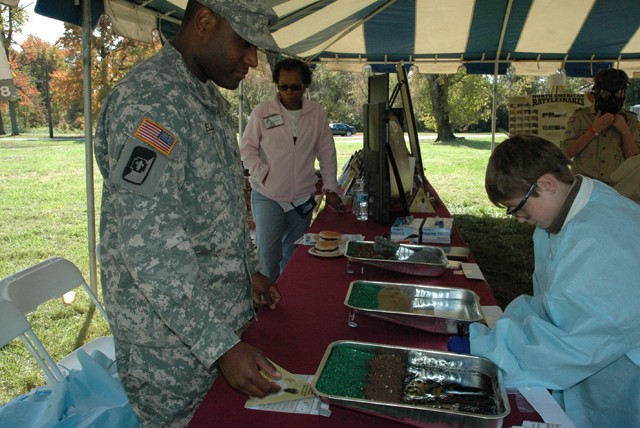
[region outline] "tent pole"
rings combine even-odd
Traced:
[[[492,105],[492,117],[491,130],[492,134],[491,145],[491,152],[492,154],[495,146],[495,133],[497,118],[496,120],[497,102],[497,81],[499,70],[500,58],[503,44],[508,24],[513,2],[513,0],[509,0],[506,9],[500,36],[499,43],[496,54],[495,59],[493,82]]]
[[[84,118],[85,126],[85,141],[86,183],[88,242],[90,278],[90,286],[92,291],[97,294],[97,273],[96,250],[95,213],[94,186],[93,153],[92,126],[91,70],[91,62],[90,41],[92,31],[91,22],[91,0],[83,0],[82,33],[83,79]]]
[[[492,100],[491,129],[491,147],[490,151],[492,154],[495,147],[495,140],[496,122],[497,122],[496,118],[497,106],[496,107],[497,101],[497,88],[498,66],[498,62],[496,62],[495,69],[493,77]]]

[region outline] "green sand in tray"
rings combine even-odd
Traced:
[[[378,294],[384,288],[378,285],[366,283],[357,283],[352,287],[348,302],[352,307],[366,309],[378,309]]]
[[[484,415],[497,415],[500,410],[494,391],[489,387],[481,390],[451,381],[444,383],[441,379],[415,375],[425,369],[439,370],[434,366],[426,366],[420,365],[414,367],[413,371],[406,368],[408,373],[413,373],[411,383],[402,387],[402,398],[375,398],[374,400],[418,405],[442,409],[447,409]],[[337,344],[332,349],[330,354],[325,363],[315,386],[320,393],[332,396],[356,399],[371,399],[372,390],[365,394],[365,389],[371,386],[370,361],[375,357],[382,355],[393,355],[388,353],[380,354],[380,351],[365,350],[356,348],[348,344]],[[458,390],[461,394],[441,393],[444,386],[449,390]],[[384,370],[379,365],[377,370],[383,370],[379,373],[384,375]],[[486,374],[478,373],[477,375],[488,377]],[[425,385],[433,389],[425,389]]]
[[[369,360],[375,355],[371,352],[355,349],[351,347],[343,345],[335,345],[325,364],[319,379],[316,383],[316,388],[324,394],[355,398],[365,398],[364,389],[367,381],[368,365]]]

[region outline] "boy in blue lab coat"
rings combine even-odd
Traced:
[[[478,322],[470,326],[470,352],[488,358],[503,370],[506,387],[535,386],[550,389],[577,427],[638,427],[640,413],[640,206],[599,181],[571,173],[569,159],[552,143],[536,136],[514,136],[498,146],[489,160],[485,184],[488,197],[495,205],[507,208],[507,213],[536,227],[533,237],[535,264],[533,279],[533,296],[521,296],[510,303],[493,330]]]

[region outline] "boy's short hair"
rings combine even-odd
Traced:
[[[570,169],[571,161],[559,147],[547,140],[533,135],[514,135],[497,146],[489,159],[485,177],[485,187],[488,197],[495,206],[505,207],[504,202],[521,197],[526,193],[530,186],[546,173],[552,174],[560,182],[572,184],[574,177]],[[532,196],[538,196],[538,191],[534,190]]]

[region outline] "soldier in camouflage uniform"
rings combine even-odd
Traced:
[[[239,334],[255,314],[254,304],[263,302],[274,309],[281,297],[275,284],[259,273],[247,225],[243,173],[229,106],[213,83],[233,90],[257,62],[256,47],[278,50],[268,30],[277,18],[272,9],[255,0],[189,0],[180,33],[158,53],[141,64],[118,83],[103,102],[95,137],[95,157],[104,178],[100,227],[100,258],[103,293],[116,346],[117,368],[134,410],[144,426],[186,426],[220,371],[234,388],[250,396],[263,396],[280,388],[260,375],[260,369],[278,379],[280,375],[259,350],[240,340]]]
[[[624,109],[625,92],[629,81],[625,72],[617,69],[606,69],[598,72],[594,77],[594,85],[591,93],[595,102],[592,106],[579,109],[570,118],[561,147],[567,156],[573,159],[573,172],[597,179],[612,186],[620,193],[640,203],[640,155],[640,124],[636,115]]]

